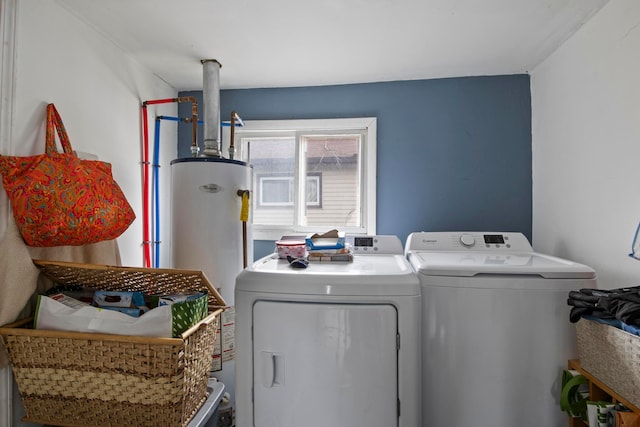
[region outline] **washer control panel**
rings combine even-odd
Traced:
[[[532,251],[532,247],[526,237],[521,233],[507,232],[509,233],[487,232],[418,232],[412,234],[408,237],[405,252],[412,250],[427,250],[450,251],[462,250],[479,251],[523,251],[528,252]]]
[[[489,249],[512,249],[511,240],[511,236],[508,234],[494,233],[487,234],[483,233],[455,233],[452,237],[452,247],[454,248],[460,246],[464,248],[483,247]],[[458,245],[453,242],[457,239]]]

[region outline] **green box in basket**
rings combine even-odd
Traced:
[[[177,337],[184,332],[196,324],[207,316],[208,312],[207,306],[208,298],[206,292],[188,295],[164,296],[159,299],[159,306],[171,305],[172,319],[172,333],[173,337]]]

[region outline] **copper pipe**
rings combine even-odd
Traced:
[[[229,158],[233,160],[235,156],[235,124],[236,118],[240,116],[238,116],[236,111],[235,110],[231,112],[230,127],[231,125],[230,134],[230,135]]]
[[[243,249],[243,268],[246,268],[248,264],[247,255],[248,250],[247,247],[248,244],[247,239],[247,221],[242,220],[242,227]],[[237,190],[237,195],[242,198],[245,194],[250,197],[250,190]]]
[[[192,120],[191,118],[192,126],[192,154],[197,155],[198,148],[197,141],[197,131],[198,117],[197,98],[190,96],[185,97],[181,97],[177,98],[177,102],[191,102],[192,106]]]
[[[242,225],[243,241],[243,268],[247,268],[248,263],[247,260],[247,223],[243,221]]]

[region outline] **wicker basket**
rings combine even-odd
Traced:
[[[150,294],[166,294],[190,291],[208,291],[209,316],[177,338],[157,338],[31,329],[31,319],[4,326],[0,330],[0,335],[7,350],[26,413],[23,421],[65,426],[185,426],[207,398],[207,386],[218,319],[226,304],[201,271],[137,268],[54,262],[34,261],[44,275],[58,284],[78,284],[90,288],[114,291],[143,291]]]
[[[579,355],[581,367],[608,386],[614,391],[635,406],[640,407],[640,336],[629,333],[618,328],[586,319],[582,319],[577,322],[576,327]]]

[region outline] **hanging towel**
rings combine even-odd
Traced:
[[[29,316],[33,311],[38,293],[46,291],[52,284],[44,278],[39,278],[39,269],[33,264],[32,259],[112,265],[119,266],[121,261],[117,240],[109,240],[82,246],[34,247],[27,246],[22,238],[12,215],[10,215],[5,233],[0,240],[0,325],[4,325]],[[6,356],[4,349],[0,349],[0,369],[6,365]]]

